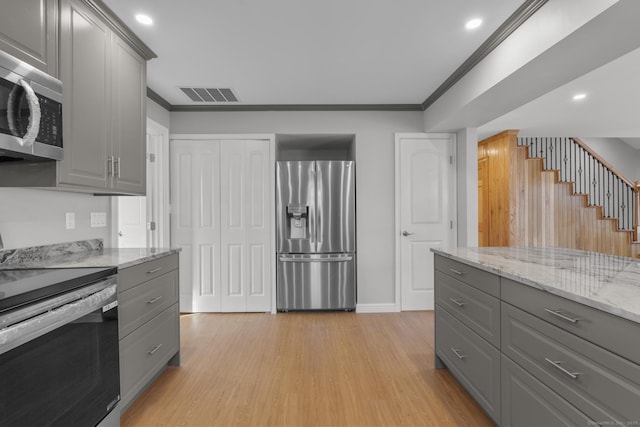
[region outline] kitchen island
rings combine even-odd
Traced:
[[[436,335],[435,346],[436,368],[447,367],[497,424],[505,426],[542,425],[640,425],[640,260],[561,248],[486,247],[482,248],[459,248],[445,251],[435,250],[435,311]]]

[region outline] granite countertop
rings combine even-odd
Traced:
[[[562,248],[516,247],[483,247],[481,248],[457,248],[449,250],[431,249],[434,253],[454,259],[461,262],[583,304],[635,322],[640,323],[640,259],[622,257],[598,253]]]
[[[0,270],[15,269],[56,268],[105,267],[115,267],[122,269],[173,254],[178,253],[181,249],[169,248],[104,248],[100,239],[89,240],[34,247],[0,251]]]

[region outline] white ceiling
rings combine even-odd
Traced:
[[[519,129],[522,136],[566,136],[619,138],[636,149],[640,149],[640,49],[637,49],[546,94],[478,128],[479,137],[484,138],[506,129]],[[573,96],[578,93],[583,93],[588,96],[582,101],[574,101]]]
[[[194,104],[177,88],[181,86],[232,88],[242,104],[420,104],[441,84],[522,4],[524,0],[268,0],[103,0],[159,57],[148,62],[148,86],[170,103],[176,105]],[[485,25],[471,32],[464,29],[465,21],[480,16]],[[133,19],[136,13],[146,13],[154,19],[153,26],[145,27]]]

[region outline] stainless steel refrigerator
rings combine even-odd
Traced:
[[[299,310],[354,310],[356,300],[356,252],[355,229],[355,163],[351,161],[286,161],[277,163],[276,195],[277,241],[277,307],[278,311]]]

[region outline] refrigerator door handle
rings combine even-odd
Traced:
[[[342,255],[325,257],[309,256],[299,256],[281,255],[279,258],[280,261],[285,262],[345,262],[353,260],[353,256],[349,255]]]

